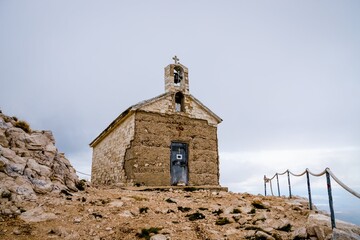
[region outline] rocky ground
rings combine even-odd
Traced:
[[[36,201],[25,201],[18,207],[22,213],[18,215],[2,215],[0,219],[0,239],[150,239],[157,240],[168,239],[331,239],[332,233],[329,218],[309,210],[307,200],[299,198],[289,199],[285,198],[256,196],[248,194],[239,194],[209,190],[197,190],[190,188],[184,190],[150,191],[143,191],[112,189],[98,189],[89,187],[84,191],[73,193],[65,191],[55,194],[39,196]],[[333,239],[359,239],[360,233],[360,227],[349,224],[342,224],[338,222],[339,228],[333,235]]]

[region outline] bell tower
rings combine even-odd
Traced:
[[[188,68],[181,64],[180,65],[179,59],[175,56],[171,59],[173,59],[175,63],[174,64],[170,64],[166,67],[165,68],[165,92],[167,92],[180,93],[184,95],[189,94],[189,87],[188,72]]]

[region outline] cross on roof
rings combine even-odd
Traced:
[[[172,59],[175,61],[175,64],[178,64],[180,59],[175,55]]]

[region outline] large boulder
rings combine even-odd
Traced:
[[[35,200],[40,195],[46,194],[59,193],[63,190],[70,191],[78,191],[77,187],[79,180],[75,170],[63,153],[59,152],[55,145],[55,140],[51,131],[32,131],[26,123],[22,121],[18,121],[16,118],[7,116],[0,112],[0,214],[16,214],[8,210],[10,205],[16,205],[22,201]]]
[[[336,220],[336,228],[332,232],[331,226],[331,222],[330,217],[325,214],[320,213],[316,214],[310,214],[307,221],[306,225],[306,229],[309,237],[315,237],[318,239],[340,239],[344,240],[347,239],[356,240],[360,239],[360,227],[356,225],[346,222],[340,220]]]

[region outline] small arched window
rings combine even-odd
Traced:
[[[174,69],[174,85],[176,86],[180,86],[180,84],[183,78],[183,72],[181,67],[177,66],[175,66]]]
[[[177,92],[175,95],[175,112],[183,112],[184,110],[184,96],[181,92]]]

